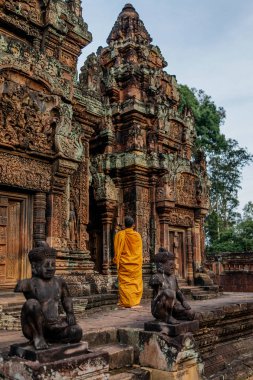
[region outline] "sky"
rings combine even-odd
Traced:
[[[213,99],[217,106],[222,106],[226,111],[226,120],[222,130],[226,137],[237,140],[241,147],[246,147],[253,155],[253,122],[252,118],[253,90],[253,0],[132,0],[131,4],[135,7],[153,40],[153,44],[159,46],[164,57],[168,64],[167,72],[176,75],[178,83],[204,90]],[[93,42],[85,48],[79,60],[79,69],[84,62],[88,54],[95,52],[99,46],[106,46],[106,40],[120,12],[127,1],[117,0],[82,0],[84,20],[93,36]],[[248,201],[253,201],[253,163],[244,169],[242,173],[242,190],[239,191],[239,212]]]

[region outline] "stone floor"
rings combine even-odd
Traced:
[[[120,328],[124,327],[141,328],[147,320],[153,320],[150,310],[150,301],[146,300],[142,302],[142,308],[138,309],[123,309],[115,308],[114,310],[106,311],[100,311],[96,310],[95,314],[90,314],[87,318],[81,319],[78,322],[82,327],[85,333],[107,328]],[[221,297],[214,299],[198,301],[198,300],[189,302],[194,310],[200,313],[204,313],[218,309],[225,308],[232,304],[241,304],[251,302],[253,303],[253,293],[224,293]],[[25,340],[21,332],[13,331],[0,331],[0,352],[7,350],[10,344],[15,343],[24,342]]]

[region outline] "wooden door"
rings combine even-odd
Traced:
[[[29,230],[28,225],[29,221],[28,214],[28,196],[4,194],[0,194],[0,288],[13,288],[19,279],[26,277],[28,265],[27,256],[27,252],[29,248]]]
[[[187,267],[186,269],[187,264],[186,255],[186,235],[184,230],[170,230],[169,233],[169,248],[170,252],[174,253],[175,257],[176,273],[180,278],[186,278],[187,272]]]

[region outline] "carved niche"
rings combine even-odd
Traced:
[[[174,176],[167,174],[166,174],[159,179],[157,183],[156,192],[156,200],[157,202],[166,201],[175,201],[176,196],[175,189],[175,180]]]
[[[177,141],[182,141],[183,133],[183,126],[177,122],[173,120],[174,121],[170,121],[170,130],[169,128],[170,134],[170,138]]]
[[[196,206],[197,201],[196,196],[196,176],[193,175],[188,173],[179,173],[177,177],[177,203],[179,204],[191,206]]]
[[[118,191],[113,181],[110,176],[103,173],[100,160],[103,159],[102,157],[100,158],[96,158],[92,160],[92,165],[90,166],[90,170],[92,177],[93,186],[94,192],[94,196],[96,201],[109,200],[113,201],[117,201],[118,199]]]
[[[144,141],[143,132],[139,124],[135,122],[134,122],[132,126],[130,128],[128,132],[126,145],[128,150],[143,150],[144,146]]]
[[[157,145],[158,139],[157,132],[155,131],[150,130],[147,134],[147,147],[148,153],[156,152],[158,147]]]

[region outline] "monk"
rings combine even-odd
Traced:
[[[142,268],[142,241],[141,236],[138,232],[134,231],[134,221],[132,217],[126,215],[125,220],[125,228],[117,233],[114,240],[114,250],[115,254],[114,258],[114,262],[117,266],[119,286],[119,301],[118,305],[123,307],[130,308],[139,307],[143,291]]]

